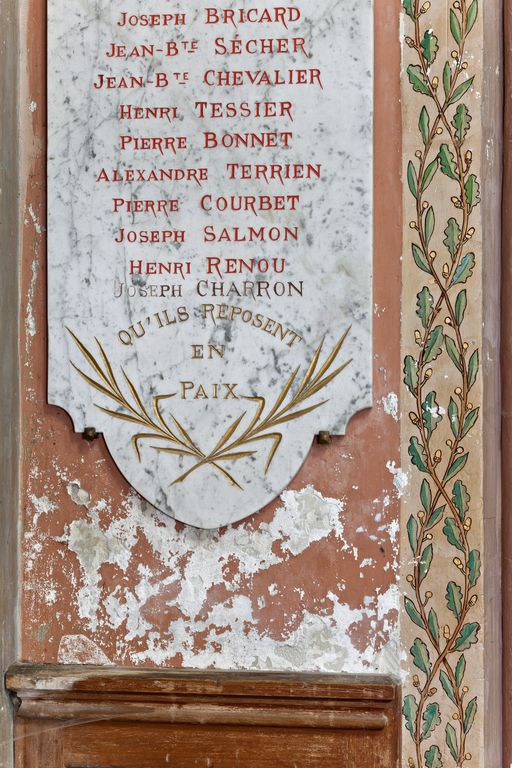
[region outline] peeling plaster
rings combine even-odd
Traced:
[[[388,471],[393,475],[393,481],[398,497],[401,498],[404,494],[408,484],[409,478],[407,474],[401,468],[396,466],[396,462],[390,461],[386,464]]]
[[[89,619],[89,626],[93,632],[98,626],[97,612],[101,595],[101,589],[99,583],[99,569],[105,563],[114,563],[118,565],[124,570],[128,567],[130,551],[123,541],[109,532],[104,532],[99,528],[97,514],[91,513],[92,522],[88,523],[83,520],[75,521],[71,524],[68,536],[63,538],[67,541],[68,548],[78,556],[84,576],[84,585],[80,590],[78,594],[80,617]]]
[[[42,234],[43,230],[43,229],[33,209],[32,205],[28,205],[28,210],[36,232],[38,235]]]
[[[28,344],[28,339],[33,338],[36,334],[36,323],[33,308],[33,304],[36,287],[38,273],[39,271],[39,260],[33,259],[31,267],[31,278],[27,297],[27,301],[25,321],[25,330],[27,338],[27,346]]]
[[[100,513],[109,507],[105,499],[95,504],[76,480],[68,485],[69,496],[87,509],[87,518],[74,520],[58,540],[77,558],[81,575],[76,604],[85,631],[94,636],[94,641],[85,634],[63,637],[58,656],[70,664],[84,658],[86,641],[95,642],[102,631],[116,631],[118,653],[129,663],[164,666],[178,655],[184,667],[343,672],[399,672],[399,655],[395,647],[396,617],[401,599],[395,584],[383,594],[369,594],[360,608],[351,607],[331,591],[314,608],[296,607],[278,637],[261,624],[260,612],[270,603],[282,600],[286,584],[262,582],[267,571],[304,554],[317,542],[335,541],[340,556],[358,557],[357,549],[345,540],[346,512],[342,501],[324,497],[310,486],[300,491],[286,491],[272,520],[253,529],[250,525],[234,526],[220,531],[204,531],[162,520],[161,515],[133,494],[126,498],[122,518],[113,519],[105,514],[106,526],[102,526]],[[142,537],[146,539],[158,564],[157,568],[138,563],[135,580],[118,579],[106,595],[101,570],[108,564],[126,576],[133,559],[133,551]],[[355,645],[350,633],[363,621],[373,627],[364,648]],[[153,601],[158,603],[159,629],[151,617]],[[251,585],[250,595],[242,593],[246,585]]]
[[[91,497],[90,493],[82,489],[79,480],[71,481],[67,486],[67,492],[73,502],[79,506],[83,506],[87,509],[91,502]]]
[[[381,399],[384,409],[385,413],[391,416],[395,421],[399,422],[399,401],[397,393],[392,392]]]
[[[65,635],[60,642],[58,654],[58,661],[62,664],[83,664],[112,665],[111,661],[95,643],[84,635]]]
[[[46,496],[39,497],[39,498],[34,495],[31,495],[30,499],[34,509],[34,514],[32,518],[32,524],[34,528],[38,525],[39,519],[42,515],[47,515],[52,512],[56,510],[56,505]]]

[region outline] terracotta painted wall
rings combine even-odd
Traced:
[[[247,521],[217,532],[199,531],[167,520],[135,495],[114,466],[101,439],[91,444],[72,432],[70,420],[64,412],[46,405],[45,247],[45,2],[29,0],[24,21],[27,59],[21,100],[23,135],[22,387],[25,397],[22,412],[22,517],[21,658],[33,662],[79,662],[198,667],[302,670],[399,672],[398,612],[399,498],[408,479],[400,468],[399,391],[400,387],[401,189],[399,4],[395,1],[376,4],[375,221],[374,408],[352,419],[347,436],[326,447],[314,445],[305,466],[281,499]]]
[[[400,673],[404,688],[404,765],[416,768],[498,766],[500,745],[498,412],[497,401],[500,169],[500,0],[405,1],[375,0],[375,84],[374,407],[352,419],[347,435],[328,446],[313,445],[307,462],[288,490],[271,506],[241,524],[216,532],[200,531],[171,522],[138,498],[115,469],[101,440],[91,444],[74,434],[67,413],[46,405],[45,212],[45,2],[26,0],[22,13],[20,122],[21,126],[21,363],[22,367],[20,661],[170,666]],[[462,82],[475,78],[441,116],[435,95],[446,87],[445,61]],[[451,218],[463,216],[464,238],[453,256],[445,229]],[[415,196],[410,161],[422,179],[427,170],[426,147],[430,166],[429,194]],[[454,435],[452,397],[470,426]],[[421,241],[430,207],[436,212],[429,249]],[[480,368],[469,393],[470,360],[478,348]],[[410,359],[403,374],[406,354],[421,371],[422,391],[418,396]],[[421,450],[426,421],[436,422],[435,437]],[[467,255],[474,253],[474,265],[457,274],[465,280],[451,281]],[[472,117],[455,119],[456,104],[463,100]],[[427,107],[435,132],[428,136],[422,108]],[[451,170],[449,154],[438,155],[444,143],[459,161]],[[441,343],[427,354],[434,325]],[[466,19],[459,34],[451,15]],[[432,329],[427,289],[434,298]],[[410,248],[419,238],[422,258]],[[481,187],[465,184],[472,173]],[[431,501],[422,481],[427,480],[433,490]],[[467,298],[454,304],[463,285]],[[438,518],[433,499],[444,507]],[[461,654],[467,663],[456,672]],[[422,403],[432,390],[436,400]]]

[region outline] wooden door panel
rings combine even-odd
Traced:
[[[77,732],[65,745],[62,768],[226,768],[239,765],[245,768],[287,768],[307,766],[315,768],[337,765],[341,766],[370,765],[376,768],[387,768],[392,764],[381,740],[358,731],[342,732],[263,728],[249,730],[243,727],[234,728],[222,726],[203,728],[199,726],[165,726],[149,727],[145,725],[117,725],[113,726],[89,726]]]
[[[177,672],[169,673],[81,667],[33,668],[22,666],[10,671],[7,683],[18,700],[17,729],[17,768],[237,768],[353,768],[396,768],[399,754],[400,693],[397,683],[389,678],[318,675],[280,675]]]

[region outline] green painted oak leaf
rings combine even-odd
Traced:
[[[468,561],[469,579],[470,587],[475,587],[480,577],[481,573],[481,553],[477,550],[471,550]]]
[[[473,645],[478,643],[478,633],[480,629],[480,625],[477,622],[464,625],[455,643],[454,648],[455,651],[466,651]]]
[[[474,81],[474,77],[472,77],[462,83],[454,90],[452,95],[448,102],[448,105],[452,105],[459,101],[470,89],[472,86]]]
[[[452,500],[458,512],[460,520],[464,521],[469,509],[471,498],[467,488],[461,480],[459,480],[454,484]]]
[[[463,470],[467,462],[469,455],[467,453],[456,458],[450,466],[445,475],[443,479],[444,483],[447,483]]]
[[[427,146],[430,140],[430,117],[427,109],[424,105],[420,113],[418,126],[423,140],[424,145]]]
[[[464,656],[465,655],[461,655],[457,663],[455,671],[455,675],[456,683],[459,688],[463,683],[466,670],[466,660]]]
[[[427,515],[430,514],[430,511],[432,503],[432,493],[430,485],[428,481],[425,478],[422,482],[420,492],[420,497],[422,504],[424,510]]]
[[[411,247],[412,251],[413,258],[417,266],[423,271],[431,275],[431,269],[426,256],[421,248],[417,244],[413,243]]]
[[[410,515],[407,525],[407,528],[409,543],[414,556],[416,554],[418,539],[418,523],[414,515]]]
[[[416,361],[411,355],[405,357],[404,364],[404,382],[412,394],[415,395],[417,390],[418,384],[418,376],[417,365]]]
[[[457,704],[455,692],[453,685],[449,677],[445,671],[441,669],[439,676],[442,687],[449,699],[455,704]]]
[[[444,526],[443,531],[449,543],[457,549],[462,552],[464,552],[464,547],[460,536],[460,532],[456,522],[454,518],[447,518]]]
[[[426,629],[422,618],[415,605],[411,599],[405,596],[404,600],[405,608],[407,613],[413,622],[415,624],[422,629]]]
[[[440,412],[440,407],[436,399],[436,392],[433,391],[428,394],[422,405],[423,422],[427,430],[429,439],[441,421],[442,421],[443,417]]]
[[[479,8],[478,5],[478,0],[474,0],[471,4],[468,9],[466,17],[466,32],[468,35],[471,31],[478,17]]]
[[[432,563],[433,557],[433,547],[430,543],[425,549],[422,554],[421,559],[419,563],[419,583],[421,584],[424,580],[428,574]]]
[[[459,292],[456,300],[455,309],[455,315],[458,326],[462,325],[467,307],[467,291],[464,289]]]
[[[409,161],[407,170],[407,174],[408,186],[411,193],[416,200],[418,197],[418,181],[417,172],[412,161]]]
[[[451,336],[447,335],[445,337],[445,344],[448,355],[454,364],[461,373],[463,370],[463,360],[460,354],[455,341]]]
[[[455,135],[460,145],[462,145],[470,128],[472,117],[467,106],[464,104],[458,104],[452,123],[452,124],[455,129]]]
[[[479,352],[477,349],[471,356],[468,365],[468,386],[470,390],[476,382],[479,369]]]
[[[428,364],[436,360],[442,354],[444,339],[444,331],[443,326],[440,325],[435,327],[429,335],[424,350],[424,362]]]
[[[439,747],[436,745],[432,745],[425,753],[425,764],[426,768],[443,768],[442,756]]]
[[[453,398],[450,398],[448,409],[448,417],[451,429],[453,434],[455,438],[458,438],[460,426],[459,414],[459,410],[458,406],[456,402]]]
[[[451,66],[449,61],[446,61],[443,70],[443,85],[446,99],[449,96],[451,88],[452,79]]]
[[[409,65],[407,69],[408,77],[414,91],[418,92],[424,95],[431,95],[429,86],[424,76],[420,65]]]
[[[446,743],[454,760],[458,763],[458,742],[456,732],[453,726],[449,722],[446,727]]]
[[[459,585],[452,581],[450,581],[447,586],[446,599],[449,610],[453,613],[456,618],[459,619],[462,611],[462,591]]]
[[[423,446],[419,442],[418,437],[412,437],[410,441],[409,448],[409,454],[411,458],[413,464],[422,472],[428,473],[427,465],[427,461],[425,451]]]
[[[462,431],[462,437],[465,437],[475,425],[478,420],[480,411],[479,407],[473,409],[468,413],[466,414]]]
[[[459,247],[461,234],[461,229],[457,220],[453,217],[448,220],[447,228],[446,228],[444,233],[446,237],[443,243],[447,248],[453,260],[457,253]]]
[[[457,166],[455,161],[455,157],[448,144],[443,143],[440,148],[438,157],[439,157],[440,166],[442,173],[451,179],[457,181],[458,179],[457,170]]]
[[[480,196],[480,186],[475,175],[471,174],[466,181],[465,186],[465,193],[470,213],[481,201]]]
[[[426,530],[431,530],[434,526],[438,524],[443,517],[447,506],[442,506],[434,511],[426,524]]]
[[[432,206],[427,209],[425,220],[425,239],[428,245],[435,230],[435,213]]]
[[[430,675],[431,669],[430,658],[428,649],[425,643],[420,638],[416,638],[410,650],[415,666],[428,677]]]
[[[441,724],[441,718],[439,706],[437,703],[428,704],[423,715],[423,722],[421,734],[421,739],[424,740],[428,739],[433,733],[437,726]]]
[[[434,303],[434,299],[429,289],[425,286],[417,295],[417,314],[421,321],[423,328],[427,328],[430,319],[433,311]]]
[[[461,42],[462,38],[462,31],[460,22],[458,18],[453,9],[450,12],[450,29],[453,37],[458,46]]]
[[[475,696],[469,703],[466,709],[464,717],[464,733],[467,735],[470,731],[474,723],[477,712],[478,707],[477,703],[477,699]]]
[[[420,187],[423,193],[430,185],[437,171],[439,166],[439,162],[437,156],[427,167],[422,177]]]
[[[403,0],[403,6],[404,10],[411,20],[415,21],[416,18],[415,13],[415,0]]]
[[[451,287],[459,283],[464,284],[472,275],[475,265],[475,257],[474,253],[467,253],[461,260],[454,273],[451,283]]]
[[[418,703],[413,695],[404,700],[404,712],[408,730],[414,738],[427,738],[440,720],[439,704],[426,705],[421,733],[416,733],[416,722],[418,715]],[[473,0],[467,12],[466,18],[461,21],[452,9],[450,16],[450,29],[458,47],[463,45],[465,35],[475,23],[478,10],[477,0]],[[457,86],[452,77],[452,65],[447,61],[443,71],[443,84],[448,105],[456,104],[473,85],[473,77]],[[457,141],[462,145],[470,129],[471,117],[466,107],[460,103],[455,113],[452,123]],[[420,179],[411,173],[412,189],[416,200],[433,180],[441,162],[440,158],[427,167]],[[411,65],[408,69],[408,76],[414,90],[432,98],[430,85],[420,66]],[[460,258],[462,249],[460,241],[461,231],[455,218],[449,224],[451,231],[445,233],[447,240],[445,244],[453,260]],[[430,29],[422,36],[420,53],[429,66],[438,54],[438,40]],[[410,391],[415,395],[418,387],[418,371],[416,362],[411,356],[404,369],[405,381]],[[451,284],[465,283],[471,276],[475,265],[474,256],[473,261],[459,262]],[[425,754],[425,768],[443,768],[442,751],[436,743]],[[428,329],[434,303],[428,305],[429,297],[424,292],[422,307],[418,296],[418,316],[424,328]],[[449,722],[446,732],[446,743],[455,762],[459,762],[459,749],[456,730]],[[430,116],[424,106],[420,113],[419,128],[425,147],[430,143]],[[427,274],[433,274],[427,254],[417,245],[413,257],[417,267]],[[416,438],[411,457],[421,471],[426,471],[426,455],[423,446]],[[456,456],[446,472],[445,483],[460,472],[468,457]],[[433,236],[435,225],[434,210],[426,213],[424,242],[428,244]],[[444,173],[455,181],[459,179],[458,167],[452,152],[448,158]],[[424,622],[413,602],[405,603],[408,614],[417,627],[422,627]],[[456,319],[459,326],[463,322],[467,307],[467,299],[465,295],[455,305]],[[413,0],[403,0],[404,12],[415,22],[417,3]],[[465,189],[464,194],[470,211],[479,201],[479,192]],[[434,525],[444,519],[446,509],[442,506],[432,514],[429,521]],[[451,338],[454,348],[448,351],[458,367],[465,364]],[[429,617],[429,627],[432,637],[437,637],[431,626],[436,626],[439,634],[437,615],[430,610]],[[434,343],[434,361],[441,354],[446,344],[450,347],[450,341],[446,342],[441,330],[442,345],[439,350]],[[419,529],[416,518],[412,517],[408,527]],[[479,361],[477,355],[474,377],[476,382]],[[416,646],[416,651],[421,659],[421,646]],[[424,645],[429,666],[428,648]],[[421,362],[425,362],[426,351]]]
[[[428,625],[433,638],[436,643],[439,643],[440,637],[439,623],[437,614],[434,608],[429,610],[428,621]]]
[[[436,58],[439,47],[439,40],[432,30],[427,30],[424,34],[421,44],[422,53],[425,60],[429,66],[433,64]]]
[[[409,695],[404,698],[404,702],[402,711],[405,718],[406,726],[413,738],[415,734],[416,720],[418,709],[418,705],[416,699],[413,695]]]

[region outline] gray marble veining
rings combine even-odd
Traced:
[[[352,414],[372,404],[372,4],[369,0],[281,6],[231,2],[216,6],[196,1],[148,5],[132,0],[117,6],[104,0],[72,2],[49,0],[48,92],[49,324],[49,401],[68,410],[79,433],[88,425],[103,433],[116,464],[136,490],[166,514],[197,527],[212,528],[245,518],[276,497],[297,473],[318,430],[342,434]],[[318,375],[338,340],[350,328],[344,344],[323,375]],[[222,19],[222,11],[235,11],[226,23],[206,24],[207,19]],[[303,379],[324,337],[323,346],[309,379]],[[247,134],[247,142],[267,146],[235,146]],[[260,22],[246,20],[248,11],[259,14]],[[350,365],[319,386],[350,359]]]

